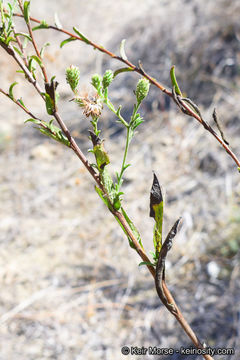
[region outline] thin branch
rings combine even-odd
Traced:
[[[28,66],[27,57],[25,55],[25,51],[19,38],[16,34],[16,32],[13,26],[13,32],[19,48],[22,53],[25,66],[27,67]]]
[[[45,67],[43,63],[43,60],[39,51],[33,35],[33,32],[30,24],[31,23],[26,21],[25,23],[26,23],[29,33],[30,37],[31,37],[33,46],[38,57],[41,61],[41,69],[46,83],[48,83],[48,79]],[[22,5],[22,1],[20,0],[18,0],[18,3],[22,13],[22,16],[24,16],[24,10]]]
[[[10,99],[24,111],[32,118],[37,120],[41,120],[39,119],[25,107],[17,100],[13,98],[6,92],[2,89],[0,87],[0,93],[4,94],[4,95]]]

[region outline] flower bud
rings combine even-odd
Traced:
[[[104,90],[105,89],[110,85],[113,80],[113,74],[112,70],[107,70],[104,75],[103,78],[102,82],[103,86]]]
[[[101,85],[101,83],[102,79],[100,75],[96,74],[92,76],[92,84],[97,91]]]
[[[80,72],[79,68],[72,65],[70,67],[66,69],[66,80],[68,84],[69,84],[73,92],[76,92],[80,77]]]
[[[146,96],[148,95],[150,84],[149,80],[143,78],[139,80],[137,85],[135,95],[136,93],[136,98],[138,103],[141,103]]]

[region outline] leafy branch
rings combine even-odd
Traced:
[[[82,34],[75,28],[73,28],[75,33],[71,33],[71,32],[61,27],[47,24],[45,20],[39,20],[33,17],[29,17],[30,21],[40,24],[34,28],[34,30],[47,29],[52,29],[59,32],[70,36],[61,43],[61,47],[68,43],[70,41],[78,40],[84,42],[88,45],[112,58],[124,63],[127,67],[118,69],[115,73],[115,76],[123,72],[130,71],[136,72],[148,80],[151,84],[155,86],[161,91],[168,96],[174,100],[181,111],[186,114],[194,118],[215,138],[229,155],[236,164],[239,171],[240,167],[240,160],[230,148],[216,132],[202,117],[199,113],[195,111],[186,98],[182,98],[181,93],[180,95],[176,89],[176,93],[178,101],[176,102],[176,98],[174,94],[174,86],[173,87],[172,91],[163,85],[150,75],[146,73],[142,66],[141,62],[139,62],[138,66],[130,62],[127,57],[124,50],[124,41],[121,42],[120,49],[120,56],[110,51],[102,46],[95,43]],[[18,13],[14,13],[14,16],[22,17],[23,15]],[[171,75],[172,81],[173,79],[173,70],[171,70]],[[8,12],[6,8],[3,12]]]

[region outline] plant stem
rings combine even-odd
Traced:
[[[138,103],[138,104],[134,106],[134,110],[132,116],[131,115],[131,120],[127,127],[127,135],[126,140],[124,154],[121,169],[120,173],[118,178],[117,191],[119,191],[123,181],[122,179],[124,171],[126,170],[125,165],[126,167],[126,161],[129,148],[130,142],[133,136],[133,131],[131,127],[131,124],[135,117],[140,106],[140,103]]]
[[[129,125],[127,121],[121,116],[120,111],[117,111],[114,106],[109,99],[109,98],[103,100],[104,102],[111,111],[118,117],[120,122],[127,128],[129,127]]]
[[[43,61],[41,56],[34,38],[32,29],[30,23],[31,22],[25,22],[27,26],[30,37],[31,37],[33,46],[38,57],[41,61],[42,65],[41,66],[41,70],[43,74],[45,82],[48,83],[48,79],[45,67],[43,64]],[[18,4],[21,10],[22,14],[23,16],[24,14],[24,10],[22,5],[22,1],[20,0],[18,0]]]
[[[121,187],[123,181],[122,177],[125,170],[126,160],[128,152],[130,141],[130,132],[131,130],[129,126],[127,129],[127,136],[125,146],[124,155],[123,157],[121,169],[118,179],[117,189],[115,190],[119,191]]]

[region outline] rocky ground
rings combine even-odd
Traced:
[[[0,273],[1,285],[0,308],[0,360],[29,360],[136,359],[134,355],[123,356],[120,349],[124,345],[179,349],[192,345],[175,320],[160,303],[155,291],[152,277],[144,267],[138,267],[140,259],[130,247],[121,230],[96,195],[92,179],[73,153],[37,132],[31,124],[23,124],[27,117],[7,99],[0,96],[0,170],[1,181],[0,202]],[[181,215],[184,221],[167,261],[167,282],[185,316],[200,338],[213,347],[235,347],[235,355],[227,357],[217,356],[213,359],[239,360],[240,309],[239,256],[240,239],[239,174],[233,161],[209,133],[194,120],[179,113],[174,103],[152,87],[150,93],[141,110],[145,120],[131,146],[128,158],[132,165],[126,172],[124,188],[124,205],[140,232],[147,252],[152,250],[153,219],[149,218],[149,195],[154,169],[162,185],[165,202],[164,234]],[[113,2],[109,0],[59,2],[42,0],[40,8],[38,2],[32,0],[32,15],[51,23],[56,11],[65,28],[76,26],[91,39],[117,53],[121,39],[126,38],[126,54],[136,65],[140,58],[145,70],[169,87],[169,69],[174,63],[182,90],[200,106],[204,118],[214,126],[211,114],[215,106],[233,152],[240,155],[239,82],[240,32],[239,17],[240,6],[237,1],[222,1],[204,3],[199,0],[170,2],[153,0]],[[50,73],[57,76],[61,98],[59,110],[86,155],[90,144],[88,137],[89,121],[70,100],[72,95],[65,81],[65,68],[71,64],[78,65],[81,70],[81,88],[89,92],[91,75],[97,72],[102,73],[109,68],[118,69],[120,64],[82,44],[73,41],[60,50],[59,45],[64,38],[61,34],[44,30],[36,36],[40,43],[48,41],[52,44],[47,48],[45,58]],[[34,113],[45,118],[43,105],[29,85],[25,86],[13,63],[0,49],[1,87],[5,89],[17,78],[16,95],[21,96]],[[120,168],[124,143],[124,131],[113,116],[104,110],[100,125],[111,160],[112,174]],[[116,105],[123,104],[122,112],[127,118],[131,114],[134,88],[138,80],[136,73],[117,77],[109,94]],[[171,356],[146,356],[140,358],[177,360],[191,357],[176,354]]]

